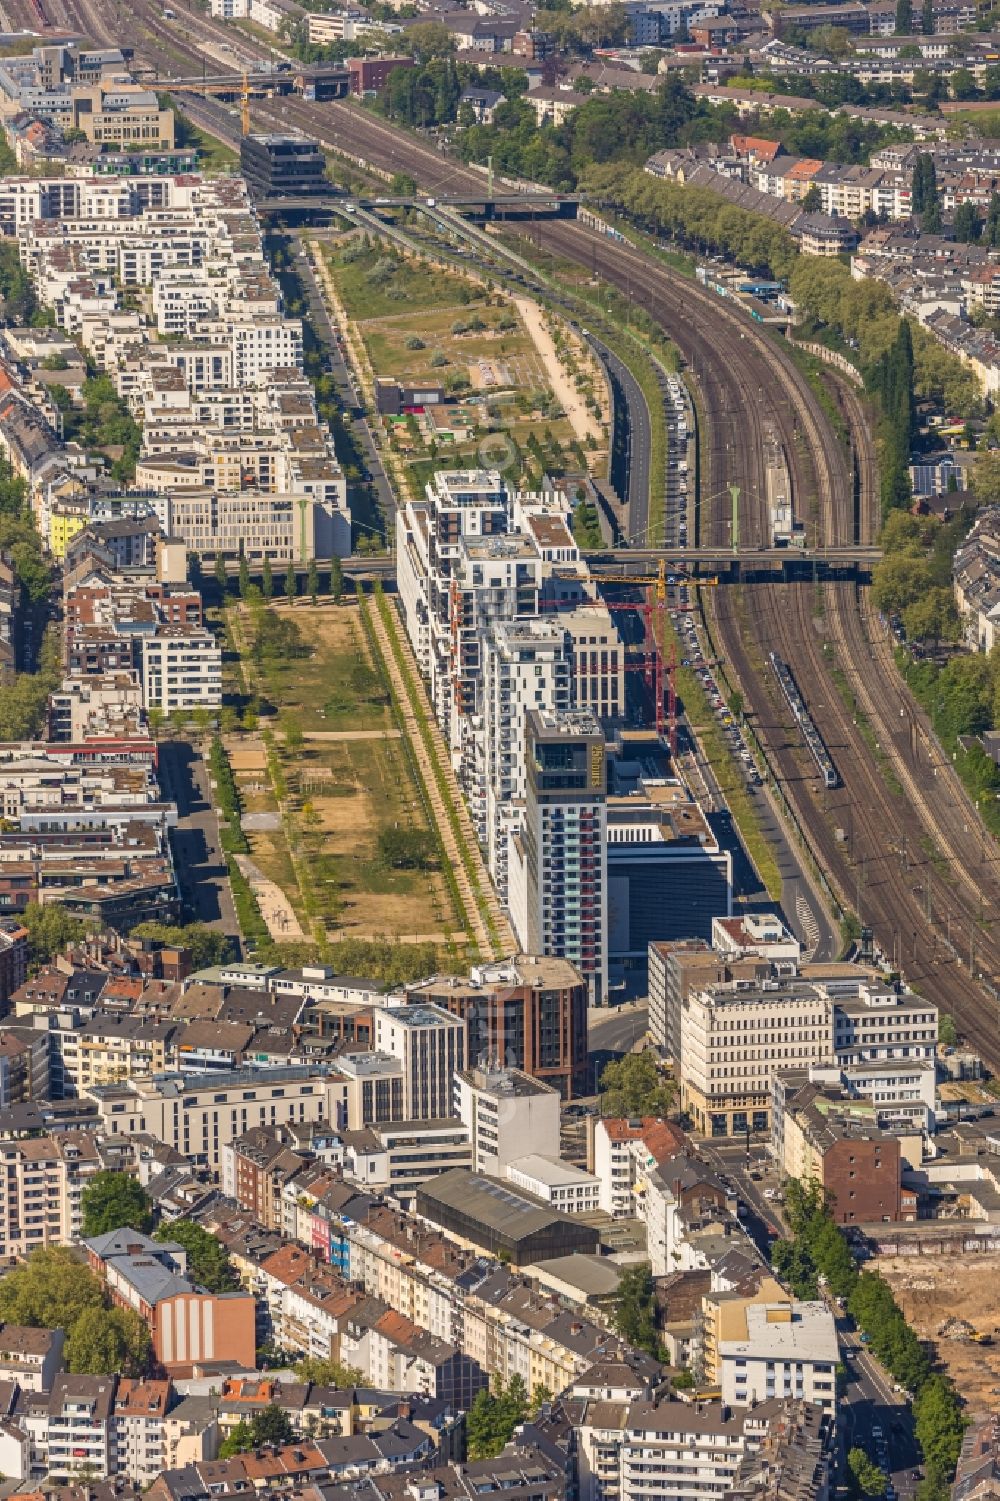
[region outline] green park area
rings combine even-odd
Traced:
[[[356,600],[276,608],[253,598],[227,612],[227,703],[222,744],[228,765],[239,839],[236,857],[253,885],[271,942],[295,944],[348,970],[368,962],[370,972],[392,982],[433,971],[462,932],[438,841],[427,814],[424,789],[409,746],[397,723],[387,672],[370,621],[370,603]],[[260,890],[257,873],[277,890]]]
[[[603,381],[590,353],[565,326],[527,299],[514,300],[489,284],[455,273],[352,232],[328,252],[328,262],[342,306],[362,346],[371,377],[393,379],[405,386],[443,387],[445,404],[386,420],[391,442],[418,492],[441,463],[463,468],[487,462],[524,487],[536,487],[543,476],[606,474],[607,462]]]

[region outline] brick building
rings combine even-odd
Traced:
[[[399,68],[413,66],[413,59],[407,56],[374,58],[352,57],[347,59],[346,65],[350,74],[350,90],[352,94],[362,95],[369,92],[378,92],[383,88],[390,74]]]
[[[587,985],[576,968],[567,959],[522,956],[473,968],[468,979],[451,976],[436,977],[408,989],[410,1002],[430,1003],[465,1019],[468,1026],[467,1057],[471,1065],[488,1061],[505,1068],[516,1068],[555,1087],[566,1100],[587,1091]]]
[[[827,1193],[834,1221],[842,1225],[886,1222],[915,1218],[915,1202],[912,1195],[902,1195],[900,1138],[893,1132],[879,1129],[872,1104],[867,1100],[844,1098],[839,1090],[810,1081],[785,1100],[780,1127],[774,1134],[781,1144],[779,1163],[785,1174],[807,1182],[814,1177]]]
[[[150,1329],[155,1360],[170,1376],[189,1376],[201,1362],[231,1362],[253,1370],[256,1356],[254,1295],[244,1291],[213,1295],[198,1288],[186,1275],[187,1254],[178,1244],[157,1242],[142,1233],[126,1228],[85,1241],[90,1268],[104,1283],[114,1304],[136,1311]]]

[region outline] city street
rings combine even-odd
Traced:
[[[310,259],[297,235],[293,239],[296,248],[295,271],[307,302],[309,322],[318,341],[323,347],[345,416],[352,414],[351,429],[362,451],[381,514],[385,519],[387,541],[391,547],[394,540],[395,498],[365,416],[352,372],[348,368]]]
[[[220,846],[218,819],[210,801],[207,768],[197,747],[185,741],[165,740],[159,745],[159,774],[164,796],[177,804],[178,822],[171,835],[175,863],[187,920],[195,920],[222,931],[232,940],[238,953],[240,946],[240,934],[229,886],[226,865]]]
[[[838,1322],[838,1331],[848,1372],[847,1401],[844,1405],[845,1451],[856,1445],[861,1447],[890,1474],[893,1487],[900,1501],[908,1501],[916,1494],[917,1482],[914,1474],[919,1458],[914,1432],[912,1412],[906,1394],[894,1390],[892,1379],[877,1360],[865,1350],[855,1329],[848,1327],[850,1320],[842,1318]]]

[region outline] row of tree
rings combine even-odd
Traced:
[[[274,597],[284,595],[289,601],[299,597],[298,572],[293,561],[289,561],[282,583],[276,582],[270,557],[264,556],[260,586],[252,582],[249,561],[241,551],[239,558],[239,570],[236,582],[240,598],[248,603],[269,604]],[[325,566],[329,576],[329,591],[335,603],[343,596],[343,566],[340,558],[334,555]],[[321,562],[316,557],[309,559],[305,584],[305,593],[316,605],[321,585]],[[223,554],[217,553],[214,565],[214,580],[220,595],[224,598],[232,586]]]
[[[912,1392],[916,1434],[922,1450],[925,1475],[920,1494],[921,1501],[943,1501],[948,1496],[961,1444],[964,1422],[959,1397],[949,1378],[932,1370],[929,1356],[904,1316],[886,1280],[876,1272],[858,1270],[843,1231],[834,1223],[823,1189],[817,1181],[790,1180],[785,1189],[785,1211],[792,1237],[775,1242],[771,1256],[774,1268],[798,1298],[816,1298],[821,1277],[833,1295],[844,1300],[853,1319],[869,1338],[870,1348],[898,1383]]]
[[[880,479],[883,516],[894,509],[908,506],[912,493],[909,471],[911,453],[918,430],[914,394],[914,360],[911,328],[907,319],[899,318],[897,335],[891,347],[882,354],[869,370],[867,386],[877,399],[880,416]]]
[[[615,207],[658,238],[669,237],[698,252],[720,251],[753,270],[787,282],[792,297],[805,320],[830,331],[851,346],[881,413],[882,500],[885,511],[908,505],[911,493],[908,466],[916,431],[914,397],[931,397],[953,412],[970,417],[982,411],[981,390],[974,374],[925,330],[899,315],[890,288],[875,280],[854,281],[848,267],[837,260],[801,255],[788,232],[763,216],[735,206],[709,190],[658,180],[641,171],[621,173],[606,167],[592,169],[586,179],[587,189],[607,206]]]

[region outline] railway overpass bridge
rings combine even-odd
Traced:
[[[595,578],[627,578],[631,573],[643,578],[665,564],[668,583],[672,575],[682,581],[684,576],[712,574],[722,583],[801,581],[828,579],[867,578],[882,555],[881,549],[873,546],[834,546],[822,548],[777,547],[741,547],[736,549],[721,547],[667,548],[611,550],[585,553],[587,562]]]
[[[392,196],[347,198],[341,191],[332,188],[324,192],[306,196],[280,196],[255,200],[254,207],[262,216],[275,217],[308,214],[350,213],[359,209],[367,212],[400,209],[441,207],[482,219],[549,218],[575,218],[580,200],[576,196],[554,193],[492,193],[444,195],[430,199],[414,196]]]
[[[866,578],[883,553],[875,546],[815,548],[742,548],[738,553],[717,546],[683,549],[639,549],[592,551],[582,553],[596,580],[645,579],[665,564],[667,582],[683,582],[686,576],[716,576],[720,584],[736,582],[798,582],[821,578]],[[390,553],[360,553],[341,560],[344,577],[357,582],[380,581],[391,586],[395,578],[395,555]],[[309,572],[309,562],[295,562],[296,575],[304,579]],[[237,561],[227,563],[227,573],[235,577],[240,570]],[[262,564],[250,561],[251,577],[258,576]],[[282,576],[288,564],[274,564],[275,577]],[[317,560],[321,574],[329,570],[329,560]]]

